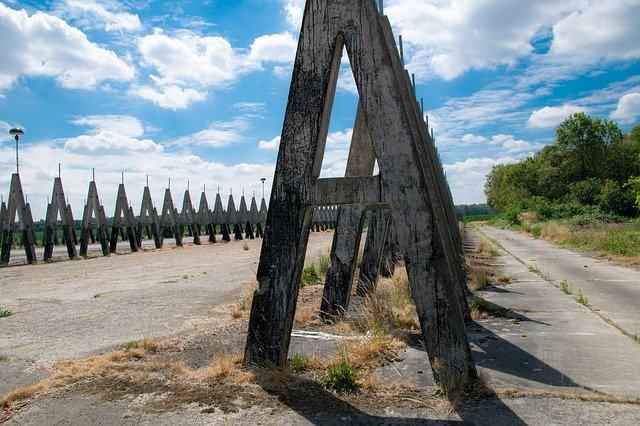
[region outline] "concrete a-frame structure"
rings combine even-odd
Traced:
[[[314,205],[366,205],[368,209],[389,209],[405,261],[429,357],[437,380],[440,373],[454,374],[467,381],[477,376],[455,288],[457,258],[450,231],[446,201],[439,186],[441,170],[435,154],[425,141],[428,135],[417,108],[410,83],[403,70],[388,20],[379,15],[373,0],[307,0],[287,107],[257,278],[260,287],[254,294],[244,359],[245,365],[283,365],[286,361]],[[358,175],[342,178],[319,179],[343,46],[347,50],[360,96],[363,128],[367,130],[380,172],[378,176]]]

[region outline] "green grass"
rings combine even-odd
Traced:
[[[131,341],[126,343],[122,346],[122,350],[127,351],[134,349],[136,349],[140,347],[139,342]]]
[[[307,358],[298,354],[296,354],[287,360],[287,365],[292,371],[297,372],[301,372],[309,370],[312,364],[312,362]]]
[[[578,295],[576,299],[578,302],[579,303],[585,306],[589,305],[588,304],[588,299],[584,294],[581,289],[578,289]]]
[[[8,310],[0,310],[0,318],[5,318],[9,317],[13,315],[13,312],[12,312]]]
[[[314,264],[304,267],[301,278],[301,284],[303,287],[313,285],[317,285],[321,283],[321,279],[316,268]]]
[[[572,294],[573,290],[573,285],[566,280],[563,280],[560,284],[560,288],[564,293],[569,295]]]
[[[542,276],[542,272],[538,268],[533,266],[529,266],[528,269],[528,271],[536,274]]]
[[[481,313],[486,313],[490,314],[495,311],[491,303],[482,297],[475,297],[469,304],[469,308],[472,310],[476,310]]]
[[[342,360],[339,364],[328,367],[326,373],[320,378],[320,382],[325,388],[334,390],[338,393],[349,393],[349,394],[357,392],[360,387],[358,380],[358,372],[354,365],[346,360]]]

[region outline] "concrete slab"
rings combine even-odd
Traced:
[[[637,282],[631,282],[637,271],[597,262],[575,253],[555,248],[547,243],[505,231],[482,228],[492,238],[499,237],[500,242],[510,251],[499,258],[504,265],[505,274],[517,282],[501,287],[489,287],[478,293],[491,302],[507,310],[513,319],[496,318],[478,321],[476,328],[470,327],[471,339],[475,344],[474,356],[480,368],[487,370],[494,386],[514,385],[527,388],[593,390],[620,396],[640,398],[640,345],[603,320],[586,307],[577,302],[574,295],[568,295],[527,269],[531,261],[539,269],[569,280],[577,290],[580,284],[587,295],[594,295],[592,304],[596,307],[606,306],[606,313],[616,318],[626,318],[625,326],[636,330],[640,319],[638,311],[630,308],[639,304],[640,293],[634,298],[635,292],[640,290],[640,273]],[[600,285],[584,279],[586,275],[597,277],[606,282],[610,290],[603,296],[594,290]],[[619,276],[628,277],[623,281],[616,281]],[[526,265],[515,258],[528,260]],[[630,299],[625,299],[625,295],[632,295]]]
[[[588,299],[590,305],[605,317],[613,321],[630,334],[640,335],[640,270],[619,266],[607,258],[592,258],[579,253],[557,247],[546,241],[534,238],[524,234],[483,226],[480,230],[491,238],[497,240],[512,255],[530,267],[539,269],[544,276],[557,283],[566,280],[572,284],[575,294],[580,288]]]

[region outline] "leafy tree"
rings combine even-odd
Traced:
[[[577,113],[568,117],[557,127],[555,143],[544,148],[534,156],[515,164],[495,166],[487,177],[485,192],[488,204],[500,212],[509,212],[513,217],[519,210],[535,211],[541,217],[565,217],[572,212],[576,214],[583,210],[580,206],[597,206],[604,211],[624,215],[637,215],[638,211],[632,204],[635,195],[640,208],[640,126],[636,126],[628,135],[624,135],[616,123],[598,118],[592,118],[583,113]],[[629,182],[633,176],[639,177]]]
[[[621,143],[624,135],[615,123],[597,118],[592,118],[581,112],[568,117],[556,128],[556,144],[565,151],[563,166],[567,168],[571,181],[575,182],[591,178],[601,178],[609,176],[609,149],[612,145]]]

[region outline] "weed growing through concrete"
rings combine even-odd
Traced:
[[[584,294],[581,289],[578,289],[578,295],[576,299],[578,302],[579,303],[585,306],[589,305],[588,304],[588,299]]]
[[[564,293],[569,295],[572,294],[573,290],[573,285],[566,280],[563,280],[560,284],[560,288]]]
[[[317,270],[316,269],[315,265],[312,264],[303,268],[301,279],[301,285],[302,287],[321,284],[321,280]]]
[[[492,304],[482,297],[475,297],[469,304],[471,315],[473,319],[479,319],[488,316],[492,315],[496,312]]]
[[[96,294],[92,297],[94,298],[98,298],[102,295],[99,294]]]
[[[528,271],[536,274],[540,276],[542,276],[543,275],[541,271],[537,267],[531,266],[529,266],[528,269]]]
[[[244,251],[248,251],[249,249],[249,247],[247,243],[248,242],[244,242],[242,248]]]
[[[142,349],[146,352],[151,353],[155,353],[158,348],[157,342],[149,339],[145,339],[141,341],[133,341],[125,343],[122,347],[122,350],[126,352],[135,350],[136,349]]]
[[[344,358],[339,364],[330,366],[327,369],[326,373],[320,378],[320,382],[325,388],[334,390],[338,393],[356,393],[361,386],[358,382],[358,373],[356,367]]]
[[[5,318],[9,317],[13,315],[13,312],[9,310],[0,310],[0,318]]]
[[[0,362],[3,362],[8,361],[9,358],[5,355],[0,355]]]
[[[304,356],[295,353],[292,357],[287,360],[287,366],[291,371],[296,372],[302,372],[312,370],[317,364],[310,359]]]

